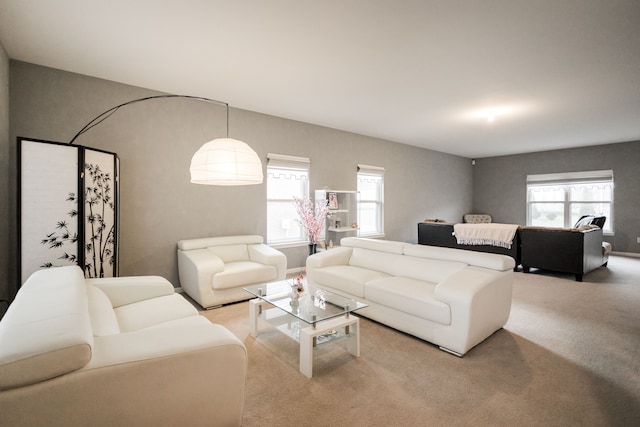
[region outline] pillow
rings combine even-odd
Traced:
[[[584,216],[577,221],[574,227],[575,228],[577,229],[583,227],[581,226],[591,225],[595,217],[592,215],[586,215],[588,216]]]
[[[467,214],[463,215],[463,222],[466,223],[478,224],[481,223],[492,223],[492,219],[491,215],[487,214]]]
[[[594,225],[598,226],[600,228],[604,229],[604,225],[606,221],[606,216],[595,216],[591,224]]]

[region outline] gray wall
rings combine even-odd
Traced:
[[[170,99],[143,102],[126,107],[78,139],[78,144],[116,152],[121,159],[121,275],[158,274],[166,277],[178,287],[176,242],[181,239],[210,236],[254,233],[266,236],[266,184],[241,187],[221,187],[194,185],[189,182],[189,164],[192,155],[205,141],[226,135],[224,107],[191,100]],[[341,190],[356,190],[356,164],[361,163],[385,167],[385,230],[387,239],[417,242],[417,223],[427,217],[459,218],[472,207],[472,169],[468,159],[341,131],[233,108],[229,120],[229,136],[246,142],[256,151],[265,165],[267,152],[309,157],[311,161],[310,189],[315,190],[326,186]],[[80,128],[99,113],[128,100],[158,94],[152,91],[16,61],[10,61],[11,95],[10,99],[11,131],[8,151],[4,141],[2,149],[11,153],[10,172],[16,177],[16,140],[18,136],[61,142],[69,141]],[[307,247],[285,249],[289,268],[304,266]],[[15,196],[10,199],[12,213],[9,228],[17,230]],[[16,283],[15,258],[9,273]],[[18,231],[13,232],[12,247],[16,245]],[[2,189],[1,199],[7,200],[6,189]]]
[[[474,168],[474,211],[491,213],[496,222],[526,224],[526,175],[533,174],[567,172],[610,169],[614,171],[615,192],[614,197],[614,236],[604,236],[612,245],[615,252],[640,253],[640,245],[636,240],[640,235],[640,179],[637,172],[640,161],[640,141],[524,154],[478,159]]]
[[[0,219],[0,300],[6,300],[10,297],[7,291],[7,286],[10,280],[8,272],[10,263],[10,241],[9,237],[10,229],[10,221],[9,223],[11,201],[10,200],[10,163],[9,140],[10,136],[9,131],[9,59],[6,50],[0,41]],[[0,301],[0,318],[6,308],[6,303]]]

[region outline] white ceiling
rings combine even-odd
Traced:
[[[640,140],[640,0],[213,0],[0,0],[0,37],[10,58],[165,92],[214,98],[236,107],[473,158],[618,142]],[[493,110],[497,117],[492,124],[486,120],[486,111]]]

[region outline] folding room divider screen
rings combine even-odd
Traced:
[[[117,154],[81,146],[18,137],[18,158],[19,178],[18,189],[19,253],[21,284],[35,271],[44,268],[67,265],[79,265],[84,271],[86,277],[112,277],[118,275],[118,190],[119,160]]]

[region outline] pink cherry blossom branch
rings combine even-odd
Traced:
[[[328,213],[328,205],[320,203],[315,206],[310,199],[301,199],[294,197],[294,201],[299,218],[298,221],[312,244],[318,241]]]

